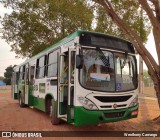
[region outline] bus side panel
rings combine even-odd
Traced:
[[[45,106],[45,99],[37,97],[34,97],[34,106],[35,108],[40,110],[44,112],[46,111]]]
[[[18,90],[17,81],[16,72],[14,72],[12,73],[11,84],[12,82],[11,87],[11,91],[12,95],[11,95],[13,99],[16,99],[14,100],[18,99]]]
[[[16,84],[12,84],[12,98],[15,100],[19,99],[18,98],[18,86]]]
[[[30,106],[34,106],[34,102],[33,91],[33,85],[30,84],[29,88],[29,92],[28,97],[29,95],[28,100],[28,105]]]

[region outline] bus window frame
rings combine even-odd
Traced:
[[[41,56],[36,59],[36,65],[35,78],[38,79],[43,79],[46,75],[46,69],[47,59],[47,55],[45,54]],[[44,63],[42,67],[41,67],[39,67],[39,60],[42,58],[44,57]],[[39,75],[39,71],[41,68],[45,69],[43,71],[43,76],[40,77]]]
[[[117,91],[116,88],[116,77],[115,80],[115,90],[113,91],[108,91],[98,90],[87,88],[84,86],[82,84],[80,80],[80,69],[78,69],[78,81],[80,86],[87,90],[89,90],[101,92],[115,93],[115,92],[119,93],[132,91],[137,89],[138,88],[138,84],[135,85],[135,88],[129,90],[121,91]],[[105,48],[101,48],[103,52],[104,51],[108,51],[113,53],[113,61],[115,62],[115,55],[114,53],[118,53],[125,54],[125,51],[121,51],[117,50],[116,52],[116,50],[112,50],[109,48],[110,49]],[[133,56],[133,58],[135,62],[135,76],[137,77],[135,77],[138,83],[137,74],[137,62],[135,54],[129,53],[127,54]],[[83,48],[84,49],[89,49],[93,50],[94,48],[96,51],[96,47],[92,46],[81,46],[81,48],[79,50],[79,54],[81,54]],[[114,62],[114,74],[116,74],[116,69],[115,71],[116,67],[115,63]]]
[[[46,77],[49,78],[53,77],[57,77],[58,70],[57,67],[58,60],[57,59],[56,63],[53,63],[49,64],[49,56],[50,54],[55,52],[56,54],[56,60],[57,58],[57,53],[59,52],[60,54],[61,50],[59,46],[58,48],[55,49],[49,52],[48,51],[47,57],[46,70]],[[56,64],[56,68],[55,68],[57,71],[56,75],[52,76],[48,76],[48,66],[53,65],[51,64]]]

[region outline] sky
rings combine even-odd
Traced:
[[[16,55],[13,51],[12,53],[11,50],[10,44],[9,46],[5,41],[6,40],[1,39],[1,37],[0,38],[0,76],[4,76],[5,69],[9,66],[12,65],[12,66],[14,65],[18,65],[26,60],[21,58],[16,58]],[[157,56],[155,48],[154,40],[153,35],[151,32],[148,37],[148,40],[145,46],[154,57],[158,63],[158,61]],[[0,16],[3,17],[5,13],[10,13],[11,11],[11,10],[4,8],[3,5],[0,4]],[[144,64],[144,69],[148,69],[147,68]],[[0,27],[1,28],[2,28],[1,24]],[[1,33],[0,35],[1,36]]]
[[[148,37],[148,40],[145,46],[147,49],[151,54],[156,61],[158,65],[158,59],[156,50],[155,45],[154,38],[152,32],[151,32]],[[146,65],[144,63],[144,69],[147,69]]]
[[[6,40],[1,39],[1,37],[0,38],[0,76],[4,76],[5,69],[9,66],[11,65],[14,66],[12,65],[17,65],[23,62],[24,61],[26,60],[24,59],[19,59],[15,58],[16,54],[13,52],[11,52],[11,48],[10,45],[9,45],[4,41]],[[5,13],[7,13],[11,12],[11,10],[4,8],[0,3],[0,16],[3,17]],[[2,28],[1,24],[0,27],[1,28]],[[1,36],[1,33],[0,35]]]

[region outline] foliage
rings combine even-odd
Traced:
[[[36,54],[40,52],[49,46],[53,44],[78,29],[88,30],[92,30],[92,23],[93,19],[95,19],[97,23],[95,31],[114,35],[124,37],[128,39],[127,37],[121,30],[112,20],[111,18],[106,15],[105,11],[101,6],[97,5],[94,7],[90,1],[84,0],[70,0],[66,1],[56,0],[29,0],[31,1],[25,0],[17,0],[13,2],[12,0],[0,0],[4,5],[13,9],[12,13],[5,15],[1,22],[3,26],[3,37],[7,42],[11,44],[12,51],[15,51],[18,56],[31,57]],[[119,12],[124,21],[132,27],[139,33],[141,32],[144,41],[146,41],[150,28],[149,24],[143,24],[148,22],[146,17],[141,18],[141,14],[139,8],[138,2],[133,0],[126,0],[122,1],[118,0],[112,0],[112,1],[117,12]],[[93,6],[96,11],[96,16],[94,17],[94,12]],[[132,5],[128,9],[128,4]],[[142,25],[141,30],[139,25]]]
[[[143,80],[144,86],[149,87],[147,86],[152,86],[153,84],[153,82],[150,76],[151,75],[149,75],[147,70],[144,70],[143,73]]]
[[[5,79],[3,80],[6,84],[7,85],[11,85],[11,80],[13,69],[16,65],[13,66],[11,65],[9,66],[5,69],[6,71],[4,74]]]
[[[142,78],[143,82],[143,85],[146,87],[153,86],[153,81],[150,75],[148,74],[148,70],[144,69],[143,72],[143,77],[142,75],[143,80]],[[140,74],[139,72],[138,77],[138,79],[142,80],[140,78],[142,73]]]
[[[3,81],[4,79],[4,77],[0,76],[0,80]]]
[[[6,14],[1,22],[3,26],[3,38],[9,43],[11,43],[12,51],[15,51],[18,56],[30,57],[40,52],[49,46],[73,32],[78,29],[91,30],[91,25],[93,16],[93,12],[91,7],[89,7],[85,0],[69,0],[65,1],[57,0],[16,0],[13,4],[12,0],[6,0],[2,2],[5,6],[13,9],[12,14]]]
[[[148,24],[149,20],[147,16],[144,15],[144,11],[141,11],[138,1],[132,0],[122,0],[124,1],[116,0],[112,0],[112,4],[115,10],[115,12],[117,12],[126,24],[127,24],[137,32],[141,37],[144,43],[145,41],[146,43],[148,35],[150,32],[151,26],[152,25]],[[126,34],[127,33],[124,33],[120,27],[116,25],[113,21],[106,13],[104,8],[100,5],[96,5],[97,13],[97,26],[95,30],[99,32],[102,32],[114,35],[119,36],[123,38],[129,39]]]

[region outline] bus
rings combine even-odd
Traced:
[[[18,99],[20,107],[30,106],[40,110],[46,112],[50,118],[53,125],[59,124],[61,120],[65,121],[76,126],[80,126],[94,124],[113,122],[135,118],[138,116],[138,93],[137,89],[138,85],[137,66],[137,61],[135,55],[136,55],[134,47],[129,41],[113,36],[101,33],[79,30],[66,37],[55,44],[49,47],[33,57],[27,60],[23,63],[15,67],[12,78],[12,95],[14,99]]]

